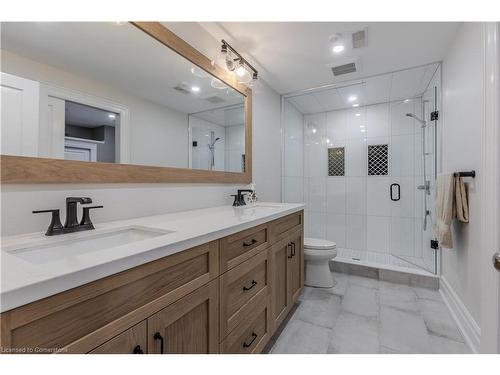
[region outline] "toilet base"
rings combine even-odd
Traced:
[[[336,286],[336,280],[333,278],[328,262],[323,260],[322,262],[306,261],[305,274],[305,279],[304,283],[306,286],[313,287],[330,288]]]

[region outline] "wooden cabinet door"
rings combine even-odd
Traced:
[[[290,284],[290,278],[289,274],[291,250],[288,237],[274,244],[269,250],[270,267],[271,304],[272,328],[273,332],[282,322],[290,310],[292,305],[289,282]]]
[[[147,333],[146,322],[145,320],[116,336],[93,350],[88,353],[90,354],[144,354],[146,351],[146,337]]]
[[[302,290],[304,283],[304,265],[303,242],[303,236],[302,231],[298,231],[288,238],[291,253],[291,257],[287,257],[289,264],[288,268],[289,280],[289,292],[292,304],[296,302]]]
[[[218,279],[213,281],[189,294],[173,304],[161,310],[147,319],[148,327],[148,352],[159,354],[197,354],[218,353]]]

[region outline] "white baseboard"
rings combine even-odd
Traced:
[[[445,278],[441,276],[439,291],[452,316],[456,322],[468,345],[473,353],[479,353],[480,343],[481,331],[479,326],[470,313],[464,304],[450,285]]]

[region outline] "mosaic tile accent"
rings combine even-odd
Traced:
[[[345,151],[344,147],[336,147],[334,148],[328,148],[328,176],[345,176]]]
[[[368,175],[373,176],[388,175],[389,166],[388,165],[388,144],[382,144],[380,145],[368,145]]]

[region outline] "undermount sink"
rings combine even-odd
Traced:
[[[95,232],[78,233],[65,235],[60,235],[64,238],[58,238],[45,244],[31,243],[3,250],[30,263],[41,264],[64,258],[75,258],[81,255],[104,250],[149,239],[171,233],[173,233],[173,231],[137,226],[133,226]]]

